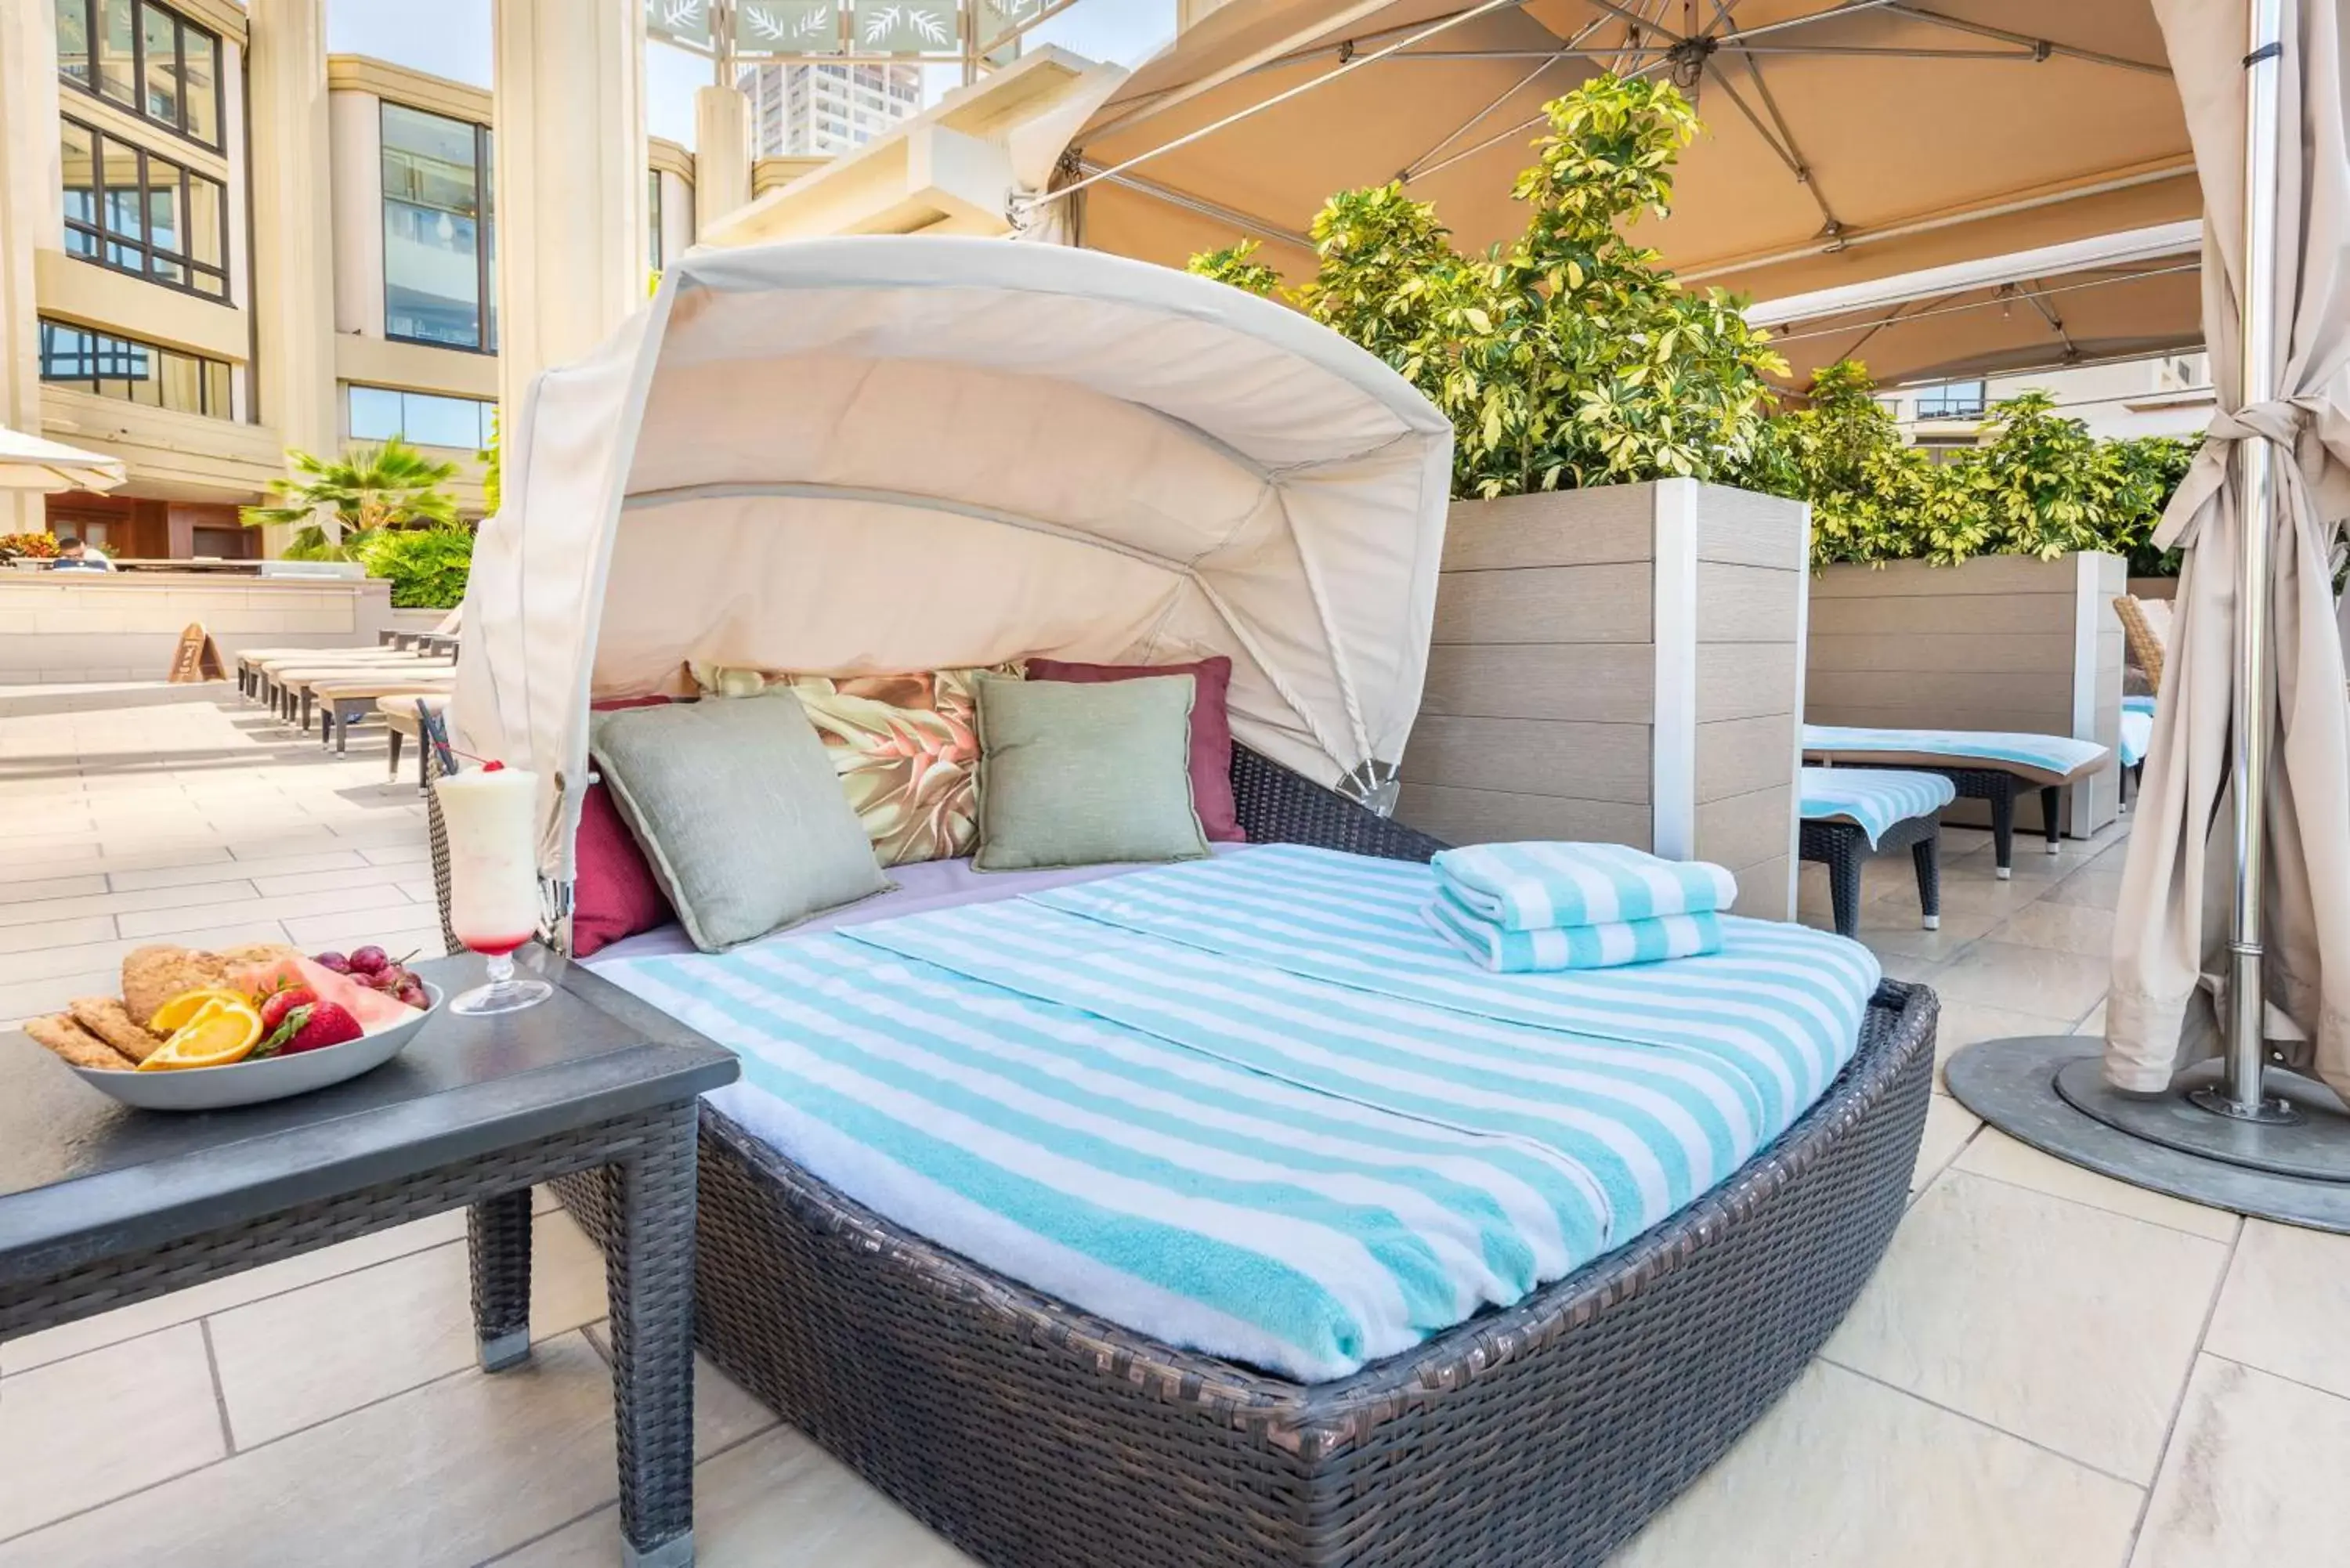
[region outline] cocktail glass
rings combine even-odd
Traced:
[[[534,1006],[552,994],[553,987],[542,979],[518,976],[512,953],[535,937],[541,911],[536,861],[537,775],[529,771],[492,766],[444,775],[435,782],[449,857],[451,927],[458,940],[487,960],[489,983],[455,998],[448,1004],[452,1012],[473,1015],[494,1014]]]

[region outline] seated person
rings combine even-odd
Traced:
[[[50,566],[49,570],[113,571],[117,568],[102,552],[89,548],[78,535],[65,535],[58,537],[58,555]]]

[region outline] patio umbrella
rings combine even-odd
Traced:
[[[121,460],[77,449],[0,426],[0,490],[47,493],[76,489],[98,492],[109,491],[126,481]]]
[[[1245,235],[1265,242],[1260,258],[1300,277],[1313,265],[1305,227],[1331,192],[1400,178],[1473,249],[1520,232],[1524,212],[1507,193],[1541,126],[1541,105],[1603,69],[1663,73],[1696,98],[1707,130],[1680,160],[1674,215],[1642,234],[1684,277],[1771,298],[2198,217],[2192,150],[2148,0],[1232,0],[1128,78],[1073,139],[1060,181],[1082,244],[1170,265]]]
[[[2188,1027],[2199,987],[2212,991],[2230,1042],[2228,1091],[2240,1106],[2258,1102],[2263,1036],[2301,1034],[2277,1043],[2289,1060],[2350,1096],[2350,711],[2330,580],[2334,540],[2350,505],[2350,107],[2344,99],[2350,61],[2341,7],[2325,0],[2156,0],[2195,145],[2206,205],[2204,313],[2220,411],[2156,540],[2189,550],[2119,902],[2105,1072],[2116,1089],[2162,1090],[2210,1032]],[[2248,95],[2274,93],[2273,135],[2247,136]],[[2244,59],[2255,6],[2281,53]],[[2291,1028],[2263,1019],[2264,995]]]

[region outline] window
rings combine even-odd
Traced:
[[[464,398],[399,390],[352,383],[347,387],[347,422],[349,438],[355,441],[381,441],[397,437],[415,444],[479,451],[489,445],[495,404]]]
[[[229,367],[224,362],[46,319],[40,322],[40,377],[46,382],[76,386],[102,397],[178,411],[224,419],[233,418]]]
[[[173,287],[226,301],[227,204],[222,184],[176,163],[70,119],[61,120],[61,157],[66,249],[69,254]]]
[[[649,265],[657,273],[662,266],[661,177],[658,171],[648,171],[647,204],[649,230]]]
[[[1918,392],[1916,418],[1921,420],[1978,419],[1985,410],[1985,383],[1980,379],[1922,389]]]
[[[152,0],[55,0],[59,76],[70,87],[118,104],[140,117],[212,148],[221,147],[222,105],[219,38]]]
[[[496,349],[491,133],[484,128],[390,102],[381,104],[381,158],[385,244],[385,331],[389,337],[486,351]]]

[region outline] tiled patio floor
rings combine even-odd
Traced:
[[[1623,1568],[2329,1568],[2350,1560],[2336,1495],[2350,1465],[2350,1241],[2253,1222],[2142,1192],[2050,1160],[1989,1131],[1938,1094],[1908,1217],[1877,1280],[1814,1367],[1752,1435],[1617,1559]],[[494,1379],[471,1370],[462,1218],[447,1216],[0,1347],[0,1564],[603,1564],[616,1560],[608,1386],[599,1345],[600,1269],[565,1216],[545,1211],[535,1281],[536,1364]],[[416,796],[385,782],[379,739],[337,763],[213,686],[0,689],[0,1020],[111,984],[120,954],[147,939],[430,944],[435,929]],[[1918,931],[1905,857],[1870,870],[1866,935],[1898,977],[1928,980],[1943,992],[1943,1052],[1989,1035],[2096,1027],[2120,858],[2116,835],[2049,857],[2022,845],[2013,882],[1992,879],[1985,835],[1947,834],[1943,930]],[[962,1559],[717,1375],[704,1370],[698,1537],[703,1563],[905,1568]],[[1806,909],[1823,924],[1824,884],[1806,882]]]

